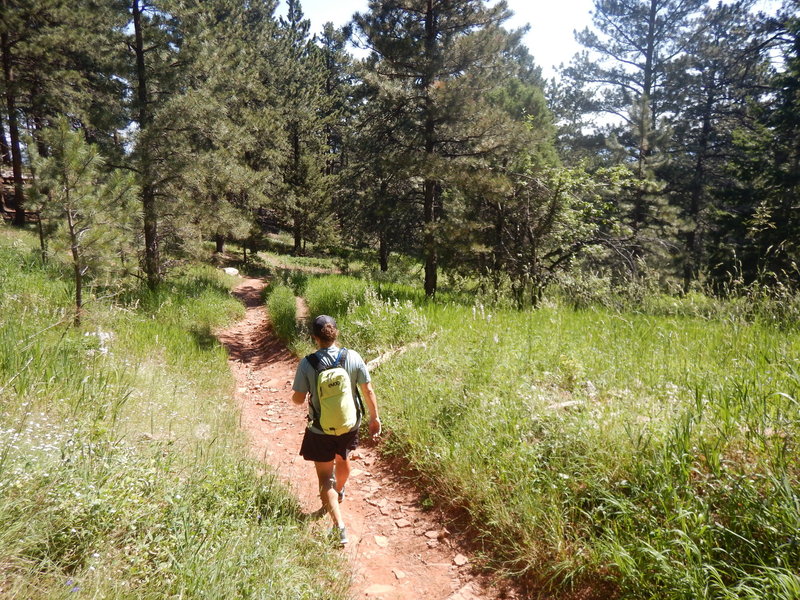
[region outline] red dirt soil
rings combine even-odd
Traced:
[[[341,504],[350,542],[342,551],[349,559],[352,570],[351,597],[391,600],[492,600],[517,597],[511,590],[495,588],[472,570],[472,560],[458,542],[458,533],[452,524],[444,525],[436,513],[422,509],[420,496],[381,457],[376,447],[370,443],[360,447],[353,455],[351,476],[346,488],[346,499]],[[306,422],[306,407],[291,403],[291,386],[298,361],[273,334],[260,299],[265,282],[259,279],[246,279],[232,291],[247,307],[246,318],[216,335],[229,351],[229,362],[236,381],[235,399],[241,411],[241,425],[248,435],[252,454],[272,466],[295,493],[304,511],[310,515],[321,507],[313,465],[297,455]],[[330,527],[330,518],[326,515],[313,524],[320,536]],[[380,376],[374,383],[380,408]]]

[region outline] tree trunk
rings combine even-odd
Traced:
[[[632,274],[634,278],[638,276],[639,262],[644,256],[640,238],[640,229],[644,228],[647,218],[647,201],[643,183],[646,179],[646,164],[651,151],[648,144],[647,136],[654,126],[657,116],[652,99],[653,88],[658,0],[650,0],[650,6],[648,15],[643,80],[642,96],[640,100],[637,147],[637,167],[636,176],[642,182],[635,194],[632,217],[633,235],[633,249]]]
[[[423,219],[425,229],[423,236],[423,251],[425,263],[425,278],[424,287],[426,296],[434,297],[437,289],[438,269],[438,252],[435,226],[437,217],[436,208],[438,204],[436,196],[438,187],[436,181],[427,177],[423,184],[424,196]],[[430,93],[430,87],[434,84],[435,74],[434,70],[436,49],[437,23],[433,0],[427,0],[425,23],[425,45],[426,73],[422,83],[425,95],[425,119],[424,128],[425,152],[427,156],[435,153],[435,128],[433,100]]]
[[[159,248],[157,223],[158,219],[157,210],[155,204],[155,195],[153,186],[148,183],[142,187],[142,195],[145,247],[145,271],[149,289],[155,289],[161,281]]]
[[[382,210],[378,213],[379,241],[379,259],[380,269],[383,273],[388,271],[388,264],[390,251],[389,246],[388,232],[387,230],[389,226],[388,221],[387,212]],[[384,203],[387,196],[388,184],[386,178],[381,178],[381,183],[379,189],[380,201]]]
[[[650,8],[648,16],[648,26],[646,39],[645,62],[645,66],[643,76],[643,96],[645,97],[650,109],[651,117],[654,123],[658,116],[651,103],[653,95],[655,52],[656,36],[658,0],[650,0]]]
[[[386,231],[382,229],[379,234],[379,252],[380,270],[383,272],[387,272],[389,267],[389,252],[388,237]]]
[[[293,224],[293,231],[294,241],[293,252],[294,256],[300,256],[302,253],[302,230],[301,219],[299,215],[295,214]]]
[[[45,158],[49,156],[50,151],[48,146],[43,139],[42,132],[45,127],[44,119],[36,113],[32,118],[33,128],[32,136],[36,144],[37,150],[40,156]],[[31,105],[34,106],[39,103],[37,90],[31,96]]]
[[[43,225],[43,219],[41,213],[37,222],[41,256],[42,260],[42,264],[47,264],[47,243]]]
[[[295,208],[293,212],[293,232],[294,238],[293,255],[300,256],[303,252],[303,232],[302,223],[303,219],[297,194],[300,189],[300,172],[301,154],[299,128],[299,123],[292,121],[289,125],[289,132],[290,142],[292,149],[292,170],[289,179],[290,184],[295,192]]]
[[[425,263],[425,280],[424,287],[426,296],[430,297],[434,297],[437,289],[438,269],[438,252],[436,236],[434,226],[436,219],[435,208],[435,204],[436,181],[427,179],[424,183],[424,213],[423,218],[425,226],[424,239],[423,238]]]
[[[2,32],[0,36],[0,49],[2,53],[7,112],[8,114],[14,184],[14,191],[16,206],[16,210],[13,223],[18,226],[25,225],[24,194],[24,188],[22,172],[22,158],[20,138],[17,119],[16,98],[16,85],[11,52],[11,46],[8,33]],[[2,0],[2,7],[4,11],[8,11],[7,0]]]
[[[0,112],[0,163],[4,166],[11,166],[12,162],[11,151],[6,138],[5,126],[3,120],[2,112]]]
[[[158,217],[154,184],[149,149],[145,146],[149,143],[145,140],[140,150],[140,175],[142,179],[141,194],[143,213],[145,245],[145,259],[144,264],[148,285],[153,290],[160,282],[160,264],[158,234]],[[145,132],[150,124],[150,117],[148,103],[147,78],[143,37],[140,0],[132,0],[131,6],[134,28],[134,52],[136,56],[138,123],[140,132]]]
[[[216,254],[220,254],[224,253],[225,237],[220,234],[216,234],[215,238],[215,242],[216,246],[215,251]]]
[[[71,251],[73,262],[73,267],[75,279],[75,306],[76,310],[74,320],[74,325],[79,326],[81,322],[82,302],[82,268],[80,248],[80,244],[75,227],[74,214],[70,208],[66,211]]]

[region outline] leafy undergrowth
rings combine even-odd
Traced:
[[[338,553],[308,533],[295,500],[269,475],[260,475],[260,465],[247,460],[235,410],[230,401],[232,383],[224,354],[211,331],[242,314],[242,306],[228,295],[230,281],[211,267],[189,267],[153,292],[136,289],[103,290],[89,301],[82,329],[72,327],[70,275],[57,264],[41,266],[26,235],[4,231],[0,235],[0,405],[0,596],[27,598],[92,597],[115,598],[346,598],[348,583]]]
[[[371,357],[390,347],[424,339],[425,347],[412,349],[382,366],[375,379],[384,422],[391,434],[385,450],[405,457],[421,477],[432,500],[466,511],[484,550],[486,567],[505,571],[545,594],[605,583],[622,598],[800,598],[800,510],[797,441],[800,430],[800,332],[750,318],[715,319],[704,316],[638,314],[605,308],[578,310],[554,304],[532,311],[492,310],[480,305],[423,302],[402,286],[383,285],[380,290],[354,278],[322,277],[303,282],[311,314],[326,312],[338,317],[343,342]],[[302,351],[304,342],[296,337],[294,344]]]

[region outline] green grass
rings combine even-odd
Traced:
[[[267,302],[267,307],[270,317],[271,322],[276,333],[280,338],[286,341],[291,339],[295,336],[297,327],[296,318],[296,305],[295,296],[293,290],[286,286],[278,285],[270,290]]]
[[[695,583],[686,583],[687,573],[702,580],[705,567],[726,570],[727,559],[708,553],[696,572],[686,568],[683,552],[693,544],[712,550],[719,543],[725,552],[746,551],[751,545],[734,543],[738,534],[752,541],[756,534],[739,527],[749,511],[763,513],[744,486],[751,469],[770,469],[784,451],[779,440],[758,435],[768,428],[793,436],[796,432],[796,405],[778,392],[797,397],[797,382],[790,375],[800,353],[797,336],[789,340],[764,327],[586,311],[578,312],[556,308],[523,314],[508,312],[477,314],[451,306],[430,317],[444,332],[428,349],[400,359],[387,370],[386,403],[390,411],[402,409],[400,444],[420,468],[443,457],[445,486],[452,491],[476,490],[462,499],[478,522],[498,523],[485,534],[495,541],[500,533],[503,559],[512,570],[545,571],[572,579],[589,567],[597,573],[612,567],[626,592],[661,597],[682,586],[688,597],[704,597]],[[789,546],[769,544],[798,536],[796,517],[785,521],[768,512],[764,516],[773,534],[757,553],[743,552],[741,563],[797,561]],[[630,570],[611,550],[637,548],[640,553]],[[729,510],[731,533],[714,530],[714,513]],[[767,478],[753,483],[761,494],[773,495],[774,487]],[[778,478],[797,476],[786,464],[778,466]],[[735,519],[738,505],[746,506],[745,515]],[[735,460],[743,447],[748,461]],[[670,561],[657,558],[665,551]]]
[[[329,276],[310,280],[306,285],[304,294],[311,315],[317,315],[324,314],[334,316],[345,314],[350,307],[360,303],[364,299],[368,284],[358,279],[346,277]]]
[[[671,307],[658,298],[659,315],[645,305],[639,312],[602,308],[577,310],[552,302],[535,311],[494,310],[478,304],[429,303],[398,285],[398,299],[392,299],[393,285],[382,286],[380,293],[363,281],[341,277],[309,279],[305,288],[312,314],[323,312],[337,316],[344,343],[371,357],[391,347],[422,339],[426,343],[385,364],[375,375],[376,389],[390,437],[383,449],[404,456],[420,476],[427,496],[468,514],[490,569],[502,569],[541,590],[607,583],[623,598],[800,598],[800,507],[796,440],[800,434],[800,332],[738,307],[689,310]]]
[[[328,271],[336,271],[336,265],[332,259],[308,256],[291,256],[265,251],[260,251],[257,256],[267,264],[277,269],[295,269],[321,272]]]
[[[42,268],[33,250],[34,240],[29,235],[2,229],[0,241],[0,459],[0,596],[27,598],[93,597],[114,598],[346,598],[349,581],[339,556],[306,524],[294,499],[260,464],[250,461],[231,400],[232,384],[225,353],[213,337],[213,331],[243,314],[243,307],[229,295],[230,280],[211,267],[189,267],[173,276],[155,292],[124,286],[90,297],[82,329],[72,327],[70,272],[56,263]]]

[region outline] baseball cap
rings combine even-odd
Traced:
[[[312,324],[312,333],[315,335],[319,335],[325,325],[330,324],[335,328],[337,327],[336,322],[333,318],[327,315],[318,315],[314,320]]]

